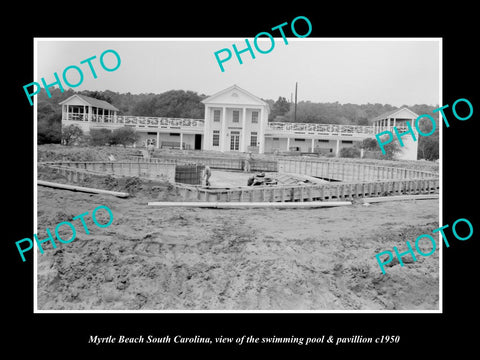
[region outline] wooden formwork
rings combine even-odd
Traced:
[[[278,170],[284,172],[290,172],[339,181],[370,181],[396,179],[425,178],[438,178],[437,174],[429,172],[395,167],[391,167],[349,162],[342,162],[313,159],[278,159]]]
[[[184,164],[201,164],[209,167],[213,169],[238,170],[243,170],[245,165],[245,159],[239,158],[206,157],[194,156],[183,157],[177,156],[163,156],[160,158],[153,158],[145,159],[146,162],[162,162]],[[258,159],[250,159],[250,171],[267,171],[271,172],[278,171],[278,165],[277,161]],[[142,159],[137,160],[142,162]]]
[[[439,189],[439,179],[402,179],[400,180],[387,180],[364,182],[331,183],[319,185],[260,186],[256,187],[245,187],[229,189],[211,189],[198,187],[178,186],[179,192],[186,201],[232,201],[239,202],[246,201],[253,202],[268,201],[266,202],[307,201],[352,200],[368,197],[399,195],[429,194],[438,193]]]
[[[439,192],[439,179],[437,174],[416,170],[356,163],[310,160],[280,159],[276,162],[256,163],[262,168],[275,167],[275,171],[281,171],[340,181],[323,184],[313,184],[243,187],[223,189],[212,189],[195,186],[177,186],[185,201],[268,202],[353,200],[358,198],[397,195],[430,194]],[[137,161],[97,162],[59,162],[43,163],[38,165],[58,168],[67,177],[69,181],[76,182],[88,173],[119,176],[136,176],[146,178],[161,179],[175,183],[175,167],[179,164],[192,164],[192,159],[141,159]],[[243,168],[243,159],[217,158],[196,158],[202,160],[202,164],[208,165],[215,168],[234,169]],[[204,159],[210,161],[205,164]]]
[[[62,162],[42,163],[38,166],[47,166],[47,167],[59,169],[67,175],[65,176],[79,176],[80,173],[90,173],[100,175],[127,176],[147,178],[150,179],[157,179],[173,182],[175,181],[175,164],[150,163],[142,162],[123,162]]]

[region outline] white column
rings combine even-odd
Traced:
[[[180,132],[180,149],[183,150],[183,134],[184,133]]]
[[[314,153],[314,140],[316,139],[312,138],[311,141],[311,153]]]
[[[340,139],[337,139],[336,148],[336,157],[340,156],[339,155],[340,147]]]
[[[260,142],[259,149],[259,153],[263,155],[265,148],[265,130],[268,119],[265,115],[267,114],[264,110],[263,106],[259,112],[259,124],[258,141]]]
[[[220,132],[220,151],[224,152],[226,148],[225,149],[226,139],[226,107],[222,107],[221,129]]]
[[[203,141],[203,145],[202,149],[205,150],[210,150],[212,145],[211,146],[212,138],[212,134],[210,130],[210,115],[211,109],[206,104],[205,108],[204,125]]]
[[[157,129],[156,140],[156,146],[157,150],[159,148],[160,138],[160,133]]]
[[[246,109],[244,106],[242,109],[242,129],[241,138],[240,149],[239,147],[240,152],[245,152],[247,151],[246,136],[247,131],[246,130]]]
[[[287,137],[287,151],[289,151],[290,147],[290,137]]]
[[[396,118],[393,118],[393,127],[396,127]]]

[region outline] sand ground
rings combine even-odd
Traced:
[[[59,244],[56,250],[45,244],[45,254],[38,253],[37,275],[38,285],[38,309],[49,310],[81,309],[88,310],[174,310],[434,310],[439,308],[439,251],[428,257],[418,256],[417,263],[405,256],[405,267],[395,262],[382,274],[374,256],[379,252],[397,247],[407,251],[405,241],[415,242],[416,237],[438,227],[439,200],[415,200],[319,209],[237,209],[155,208],[147,205],[147,201],[167,199],[164,193],[146,193],[127,199],[38,187],[38,234],[40,239],[46,237],[45,228],[53,229],[61,221],[72,221],[77,230],[77,238],[69,244]],[[71,219],[84,212],[90,212],[99,205],[107,205],[114,214],[113,222],[107,229],[95,226],[90,216],[84,217],[90,234],[86,234],[80,221]],[[105,223],[109,219],[100,215],[98,221]],[[68,239],[72,233],[66,228],[64,237]]]

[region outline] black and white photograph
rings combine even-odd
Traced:
[[[441,39],[368,39],[265,38],[245,39],[36,39],[37,78],[45,77],[42,90],[37,94],[37,235],[44,253],[36,252],[36,298],[38,311],[96,310],[113,311],[437,311],[441,309],[438,239],[414,240],[439,228],[439,128],[439,117],[414,122],[421,114],[430,114],[440,106]],[[46,227],[57,236],[56,249],[48,238]],[[409,254],[408,241],[414,248]]]

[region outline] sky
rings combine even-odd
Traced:
[[[216,38],[193,39],[171,38],[143,39],[139,38],[109,39],[37,38],[35,82],[40,82],[43,77],[47,84],[54,82],[54,71],[61,79],[64,68],[73,65],[80,67],[84,76],[83,82],[73,90],[109,90],[121,93],[161,93],[172,89],[191,90],[200,94],[211,95],[235,84],[261,98],[275,100],[282,96],[290,100],[298,82],[298,101],[351,103],[358,104],[374,103],[389,104],[396,106],[420,104],[435,105],[440,104],[441,42],[436,38],[416,39],[411,38],[399,39],[287,38],[288,44],[280,37],[275,39],[275,45],[269,53],[263,54],[257,51],[252,39],[248,39],[256,56],[254,60],[248,51],[241,54],[243,64],[239,64],[232,47],[234,43],[240,51],[246,48],[245,38]],[[122,61],[117,70],[110,72],[104,70],[100,64],[100,54],[109,49],[117,51]],[[213,53],[226,48],[232,52],[231,60],[222,63],[226,71],[221,70]],[[67,71],[67,80],[73,84],[79,82],[78,73],[74,68]],[[260,37],[257,45],[264,51],[272,47],[268,37]],[[112,53],[106,53],[104,59],[106,67],[114,67],[117,61]],[[93,56],[97,56],[91,62],[98,76],[94,79],[87,63],[79,63]],[[222,52],[219,56],[223,58],[228,53]],[[62,80],[65,89],[69,88]]]

